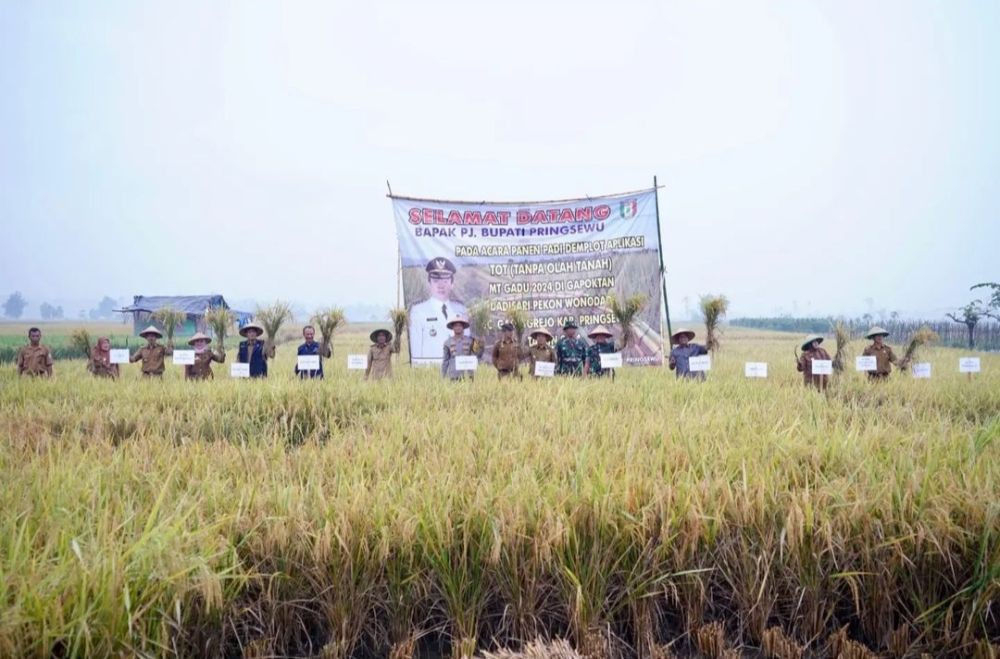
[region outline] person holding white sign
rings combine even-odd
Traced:
[[[221,348],[218,354],[210,349],[211,337],[199,332],[190,338],[187,344],[193,347],[195,355],[194,364],[184,365],[185,380],[202,380],[213,379],[214,375],[211,366],[213,361],[221,364],[225,362],[225,353]]]
[[[236,362],[249,364],[250,378],[266,378],[268,374],[267,360],[275,358],[275,347],[258,339],[264,332],[264,328],[255,322],[250,322],[239,329],[240,335],[247,339],[239,343]]]
[[[614,378],[614,369],[602,368],[601,361],[601,354],[615,353],[616,349],[611,331],[602,325],[599,325],[586,336],[594,342],[587,349],[587,355],[584,370],[584,375],[592,375],[596,377],[601,377],[609,374]]]
[[[808,336],[801,348],[802,352],[797,361],[797,370],[802,373],[805,386],[813,386],[822,391],[827,389],[829,375],[814,373],[813,360],[827,361],[831,359],[830,355],[819,345],[824,341],[824,337],[817,335]]]
[[[531,332],[529,336],[535,343],[529,347],[527,352],[530,366],[528,371],[533,377],[538,378],[536,364],[540,362],[546,363],[550,362],[554,364],[556,361],[556,353],[550,344],[553,336],[549,331],[544,328],[540,328]]]
[[[392,364],[391,357],[394,352],[391,342],[393,335],[388,329],[377,329],[369,336],[373,343],[369,350],[365,375],[366,380],[390,379],[392,375]]]
[[[118,364],[111,362],[111,349],[110,340],[106,337],[99,337],[93,349],[91,350],[90,359],[88,363],[88,369],[96,378],[104,378],[117,379],[120,373]]]
[[[695,379],[704,380],[706,376],[705,371],[694,371],[690,369],[689,361],[691,357],[701,356],[709,354],[706,347],[692,342],[696,335],[694,331],[689,329],[679,329],[671,337],[672,343],[676,345],[671,350],[668,363],[669,368],[676,371],[676,378]]]
[[[899,366],[899,362],[891,347],[884,343],[885,337],[889,336],[889,332],[881,327],[875,326],[866,334],[866,338],[870,339],[874,342],[863,350],[863,356],[874,356],[876,360],[876,370],[867,372],[869,380],[875,381],[887,379],[891,373],[892,365]]]
[[[475,338],[464,334],[471,325],[464,316],[458,316],[447,322],[447,327],[454,334],[446,339],[443,346],[443,359],[441,369],[442,376],[451,381],[455,381],[466,378],[472,379],[474,371],[470,370],[458,370],[457,357],[464,357],[473,356],[480,359],[483,353],[483,345]]]
[[[142,377],[162,377],[165,369],[165,357],[173,354],[173,344],[165,346],[158,344],[158,339],[162,338],[162,334],[156,327],[151,325],[141,332],[139,336],[147,340],[147,345],[142,347],[130,357],[130,362],[141,362]]]
[[[318,369],[300,370],[297,362],[294,373],[301,379],[312,378],[324,379],[323,364],[322,359],[332,357],[332,351],[330,347],[327,343],[317,343],[315,340],[315,328],[311,325],[306,325],[302,331],[304,343],[299,346],[297,352],[297,356],[318,356]]]

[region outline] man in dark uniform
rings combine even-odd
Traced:
[[[583,376],[587,347],[586,343],[582,338],[577,336],[578,325],[573,320],[567,320],[564,324],[563,329],[564,335],[557,341],[555,350],[557,358],[556,373],[562,375]]]
[[[264,328],[253,321],[240,328],[239,332],[246,340],[240,342],[238,350],[237,363],[249,363],[250,378],[266,378],[268,374],[267,360],[275,357],[275,346],[267,345],[258,338],[264,333]]]
[[[303,335],[304,343],[299,346],[297,350],[297,356],[310,356],[315,355],[319,356],[319,368],[315,370],[299,370],[297,362],[295,369],[295,373],[300,379],[313,378],[324,379],[323,366],[323,358],[332,358],[332,351],[330,347],[327,343],[319,343],[315,341],[315,330],[312,325],[308,325],[303,328]]]
[[[602,368],[599,355],[617,352],[611,331],[601,324],[588,334],[588,338],[595,342],[587,349],[587,360],[584,371],[585,375],[604,376],[609,374],[613,375],[613,370]]]

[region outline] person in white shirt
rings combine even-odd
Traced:
[[[428,299],[412,305],[409,311],[409,333],[413,361],[441,362],[445,339],[451,334],[446,324],[457,316],[467,316],[467,309],[461,302],[451,299],[456,267],[449,259],[442,257],[430,259],[426,266],[430,295]]]

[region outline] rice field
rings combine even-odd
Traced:
[[[983,372],[971,378],[958,374],[959,349],[925,349],[935,371],[930,381],[899,377],[875,386],[853,371],[835,380],[826,394],[804,389],[792,362],[798,335],[726,328],[707,383],[678,382],[665,368],[626,368],[613,382],[572,380],[500,382],[488,371],[469,383],[443,383],[436,372],[397,365],[393,382],[367,383],[344,363],[349,352],[364,352],[370,327],[350,326],[337,336],[325,382],[293,380],[294,344],[281,344],[268,381],[231,381],[226,361],[212,382],[186,383],[173,365],[163,382],[140,381],[134,364],[118,382],[92,380],[82,360],[57,362],[53,381],[20,381],[9,364],[0,373],[0,657],[457,657],[560,638],[589,657],[991,657],[1000,643],[1000,355],[981,353]],[[744,361],[769,361],[768,380],[745,380]]]

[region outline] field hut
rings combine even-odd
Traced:
[[[125,314],[132,314],[134,330],[136,334],[149,325],[159,325],[152,320],[152,314],[161,309],[169,307],[185,314],[185,321],[175,329],[175,336],[191,336],[197,332],[212,333],[205,320],[205,314],[210,309],[221,307],[230,308],[222,295],[215,294],[207,295],[179,296],[148,296],[140,295],[134,296],[132,304],[115,311]],[[233,310],[240,327],[251,318],[252,314]]]

